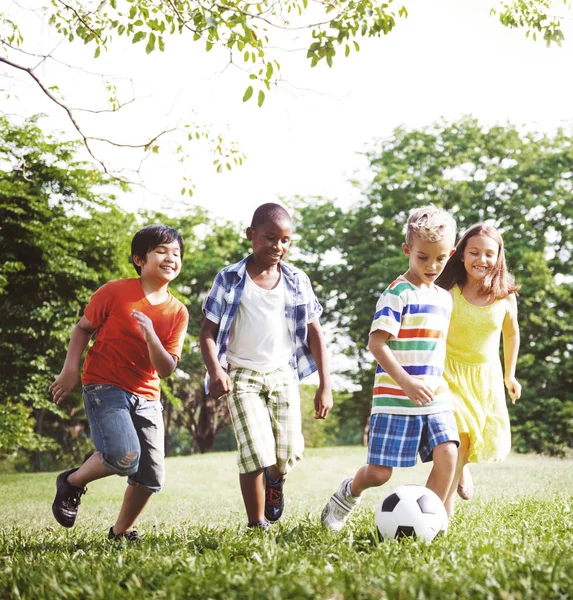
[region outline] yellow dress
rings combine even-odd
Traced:
[[[469,462],[491,462],[503,460],[510,451],[511,441],[509,417],[506,402],[502,368],[499,353],[502,325],[509,307],[507,299],[498,300],[488,306],[475,306],[464,298],[459,287],[455,286],[453,290],[453,310],[448,334],[444,376],[452,393],[459,434],[468,434],[470,439]]]

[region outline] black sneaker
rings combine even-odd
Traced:
[[[268,469],[265,469],[266,488],[265,489],[265,506],[264,515],[268,522],[272,523],[276,522],[281,518],[284,508],[284,496],[283,492],[284,476],[274,481],[269,476]]]
[[[57,521],[63,526],[68,528],[73,527],[76,519],[81,496],[86,493],[87,489],[74,486],[68,483],[67,479],[70,474],[78,470],[78,468],[72,468],[65,471],[58,476],[56,482],[57,493],[52,506],[52,512]]]
[[[128,532],[124,532],[116,534],[113,526],[111,526],[108,535],[108,539],[113,540],[133,542],[142,541],[143,537],[139,535],[136,530],[132,530]]]

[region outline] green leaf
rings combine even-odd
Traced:
[[[245,91],[244,95],[243,96],[243,102],[245,102],[247,101],[252,97],[253,93],[253,86],[249,86]]]
[[[146,53],[149,54],[155,49],[156,35],[152,32],[151,31],[148,38],[148,42],[145,49]]]
[[[258,94],[258,105],[260,108],[263,104],[265,99],[265,94],[263,90],[260,90]]]
[[[134,36],[132,42],[134,44],[139,42],[146,38],[146,34],[147,36],[146,32],[140,31],[138,31]]]
[[[101,47],[98,45],[94,53],[94,58],[98,58],[100,55],[101,51]]]

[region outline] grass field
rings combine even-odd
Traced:
[[[343,478],[352,474],[365,460],[365,448],[354,447],[307,450],[305,460],[289,475],[285,488],[288,503],[283,520],[268,533],[247,531],[233,452],[169,459],[166,489],[154,497],[137,527],[146,539],[138,545],[124,545],[106,540],[106,534],[119,508],[125,484],[118,476],[92,483],[83,499],[76,527],[69,531],[59,526],[50,514],[55,488],[55,473],[0,476],[0,598],[127,598],[270,599],[471,598],[528,599],[573,598],[573,461],[527,456],[512,456],[502,464],[473,467],[476,495],[471,502],[458,502],[458,510],[447,534],[430,544],[412,539],[378,542],[373,519],[374,507],[389,490],[403,483],[424,484],[429,466],[398,470],[384,488],[371,490],[343,532],[339,534],[323,531],[318,517],[324,504]]]

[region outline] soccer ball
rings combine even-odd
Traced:
[[[413,485],[405,485],[397,488],[383,499],[377,508],[375,516],[375,522],[379,532],[383,539],[388,539],[406,537],[415,537],[424,539],[429,542],[441,531],[447,531],[448,520],[445,508],[439,497],[432,491],[425,487]]]

